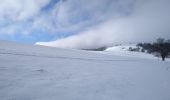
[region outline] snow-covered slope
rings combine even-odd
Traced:
[[[149,59],[145,57],[131,56],[123,56],[123,54],[118,54],[114,53],[110,54],[104,52],[103,54],[84,51],[75,50],[71,50],[52,48],[39,46],[23,45],[13,43],[4,41],[0,41],[0,100],[170,100],[170,61],[163,62],[157,59]]]
[[[129,51],[130,46],[132,48],[137,48],[135,44],[129,44],[127,45],[122,45],[111,47],[106,49],[105,52],[101,52],[101,53],[111,55],[116,55],[120,56],[133,57],[134,59],[134,57],[138,58],[151,59],[160,59],[158,58],[153,56],[153,55],[146,53],[133,51]],[[141,51],[141,48],[140,49]]]

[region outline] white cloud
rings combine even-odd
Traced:
[[[0,34],[16,34],[14,33],[29,34],[34,33],[38,31],[50,34],[56,34],[69,33],[73,33],[77,34],[77,35],[47,43],[42,43],[42,44],[59,47],[70,48],[79,48],[77,49],[86,48],[93,48],[112,44],[118,42],[127,42],[144,41],[153,40],[159,37],[164,37],[169,38],[170,36],[169,31],[170,33],[170,18],[169,20],[170,15],[169,11],[170,7],[170,0],[61,0],[49,8],[51,9],[47,11],[43,11],[44,9],[52,0],[0,0]]]
[[[26,25],[31,22],[28,21],[31,19],[33,19],[41,13],[41,9],[46,6],[49,2],[51,0],[0,0],[0,34],[7,34],[24,33],[22,34],[28,33],[29,30],[30,32],[30,27],[32,26],[29,26],[29,29]]]
[[[124,2],[124,0],[81,0],[68,0],[64,2],[62,2],[62,1],[55,5],[54,9],[51,10],[50,13],[42,15],[41,18],[37,17],[36,21],[35,19],[34,25],[40,27],[42,26],[44,30],[45,29],[49,29],[48,25],[49,27],[50,25],[50,30],[47,31],[53,31],[53,33],[66,32],[79,32],[89,28],[90,27],[95,25],[98,23],[114,18],[118,18],[122,16],[124,16],[128,13],[131,13],[131,7],[129,7],[134,0],[126,0],[130,2]]]
[[[61,0],[52,7],[50,9],[48,12],[44,12],[40,10],[44,7],[49,4],[52,0],[6,0],[0,0],[0,20],[3,27],[0,27],[0,34],[4,34],[9,33],[13,34],[18,33],[24,33],[23,31],[24,29],[25,33],[30,33],[39,30],[44,31],[50,33],[56,34],[64,32],[76,33],[87,29],[92,26],[96,24],[112,18],[117,18],[125,15],[125,12],[130,14],[131,8],[130,6],[132,1],[133,2],[136,0],[125,0],[127,1],[121,0],[64,0],[66,1]],[[28,28],[25,24],[29,23],[30,25]],[[8,29],[5,32],[4,29]],[[31,20],[33,22],[30,22],[30,18]]]
[[[170,9],[170,5],[169,7],[170,1],[168,0],[143,0],[145,1],[140,0],[136,0],[134,3],[134,7],[132,10],[133,12],[127,16],[120,16],[117,18],[106,18],[102,23],[82,32],[81,32],[77,35],[62,39],[51,42],[42,42],[37,44],[58,47],[69,48],[84,49],[91,48],[95,48],[103,46],[113,44],[111,43],[130,42],[151,41],[159,37],[170,38],[170,18],[169,20],[170,15],[169,11]],[[130,0],[128,3],[132,3]]]
[[[49,3],[49,0],[0,0],[0,17],[5,19],[6,17],[10,17],[7,19],[15,21],[21,21],[26,20],[36,15],[37,14],[38,14],[42,7],[43,7]]]

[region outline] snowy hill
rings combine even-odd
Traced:
[[[151,59],[161,59],[161,57],[159,57],[159,58],[152,54],[148,54],[146,50],[142,52],[142,48],[141,47],[137,47],[136,44],[128,44],[124,45],[119,45],[107,48],[104,52],[99,52],[101,53],[111,55],[116,55],[120,56],[133,57],[134,59],[134,57],[138,58]],[[170,61],[170,60],[168,57],[166,60]],[[131,51],[133,50],[137,49],[136,50],[138,51]],[[129,48],[133,49],[130,51]]]
[[[74,50],[54,48],[45,47],[41,46],[37,46],[18,44],[5,41],[0,41],[0,100],[170,100],[170,61],[166,61],[164,62],[152,56],[139,53],[132,53],[124,51],[118,47],[119,48],[113,48],[104,52],[95,52]]]
[[[132,48],[137,48],[135,44],[130,44],[126,45],[120,45],[112,47],[106,49],[104,53],[103,51],[102,53],[112,55],[124,56],[129,57],[146,58],[144,59],[159,59],[150,54],[141,52],[129,51],[130,46]]]

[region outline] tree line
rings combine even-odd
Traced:
[[[152,53],[153,54],[157,54],[157,56],[161,57],[164,62],[166,57],[167,58],[170,57],[170,39],[168,40],[163,39],[165,38],[158,38],[156,42],[152,43],[141,43],[137,44],[138,47],[142,47],[142,51],[146,51],[151,54]]]

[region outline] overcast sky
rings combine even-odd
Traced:
[[[74,48],[82,49],[83,48],[90,48],[99,47],[112,44],[127,42],[131,42],[152,41],[160,37],[170,39],[170,0],[0,0],[0,39],[16,41],[26,43],[35,43],[59,47]]]

